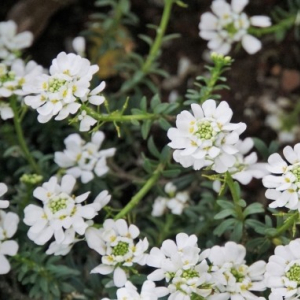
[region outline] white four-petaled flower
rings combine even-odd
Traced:
[[[141,265],[145,264],[147,255],[145,253],[148,247],[148,243],[147,238],[136,243],[134,240],[139,236],[140,231],[136,226],[132,224],[128,226],[125,220],[121,219],[115,221],[111,219],[106,219],[103,225],[103,228],[97,229],[92,227],[88,228],[85,235],[89,247],[102,255],[102,263],[91,271],[91,273],[99,273],[104,275],[113,273],[113,281],[115,286],[120,287],[124,286],[127,280],[128,275],[126,271],[130,266],[131,268],[135,262]]]
[[[275,248],[275,254],[270,257],[268,262],[266,266],[265,281],[267,287],[271,288],[271,293],[268,300],[294,300],[299,299],[300,295],[300,239],[295,239],[297,240],[291,241],[287,246],[280,245]]]
[[[94,174],[101,176],[107,173],[109,169],[108,168],[106,162],[106,158],[114,156],[116,148],[111,148],[103,150],[99,150],[103,141],[105,137],[103,132],[99,131],[92,134],[91,142],[86,143],[78,134],[72,134],[67,137],[64,141],[66,148],[63,152],[55,152],[55,161],[59,166],[67,169],[66,172],[76,178],[80,178],[83,183],[86,183],[90,181],[94,178]]]
[[[273,154],[269,157],[268,162],[267,169],[275,175],[268,175],[263,178],[263,183],[266,188],[268,188],[266,192],[266,197],[273,201],[269,206],[273,208],[282,207],[286,207],[292,210],[296,210],[300,211],[300,142],[293,147],[287,145],[283,150],[283,154],[286,161],[277,153]]]
[[[221,54],[226,54],[230,51],[232,43],[241,42],[245,50],[250,54],[254,54],[261,49],[261,42],[256,38],[248,33],[250,26],[267,27],[271,25],[270,17],[264,16],[254,16],[249,18],[243,11],[244,7],[248,4],[249,0],[232,0],[230,5],[224,0],[214,0],[211,6],[213,13],[207,12],[203,14],[199,25],[200,35],[204,40],[209,40],[208,47],[211,50]]]
[[[37,187],[34,191],[33,195],[43,203],[43,207],[32,204],[28,205],[24,211],[25,215],[24,220],[25,225],[31,226],[28,232],[28,237],[39,245],[43,245],[51,239],[54,234],[56,244],[62,244],[61,247],[66,247],[76,241],[76,234],[80,236],[84,235],[87,228],[91,225],[89,220],[92,220],[98,213],[110,200],[110,196],[107,191],[101,192],[91,204],[82,205],[81,203],[87,199],[90,191],[76,197],[71,194],[76,182],[75,178],[70,175],[64,175],[61,180],[61,184],[58,183],[57,177],[51,177],[49,181],[44,183],[42,187]],[[51,252],[57,252],[52,249],[55,245],[52,245],[49,250]]]
[[[193,114],[187,111],[183,111],[177,116],[176,123],[177,128],[170,128],[167,133],[170,140],[169,146],[175,150],[173,154],[174,160],[178,162],[184,167],[193,167],[196,171],[207,166],[219,173],[223,173],[233,166],[236,161],[235,155],[238,151],[235,144],[239,141],[239,136],[246,128],[245,123],[239,123],[235,124],[230,122],[233,113],[227,102],[223,101],[217,106],[216,100],[206,100],[202,106],[193,103],[191,106]]]
[[[10,271],[11,267],[9,262],[5,256],[7,255],[12,256],[16,255],[19,247],[16,241],[9,239],[14,235],[17,230],[19,219],[18,215],[12,212],[7,213],[0,209],[0,275],[8,273]]]
[[[213,279],[213,293],[206,299],[213,300],[220,300],[218,299],[227,300],[232,299],[247,300],[260,299],[251,292],[254,291],[263,291],[267,288],[263,282],[266,263],[263,261],[257,261],[250,266],[246,265],[245,259],[246,251],[245,246],[237,244],[233,242],[227,242],[224,247],[215,246],[205,251],[208,259],[211,263],[210,269],[210,273]]]

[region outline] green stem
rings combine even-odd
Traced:
[[[243,220],[244,218],[243,212],[239,202],[240,202],[240,198],[238,194],[233,180],[230,173],[228,171],[225,176],[225,179],[226,183],[228,186],[232,196],[234,204],[235,204],[236,210],[238,217],[239,220]]]
[[[163,164],[159,164],[153,174],[146,182],[136,195],[133,196],[128,204],[116,215],[114,219],[116,220],[122,218],[127,214],[135,207],[137,206],[140,201],[149,191],[155,184],[158,180],[160,176],[161,171],[165,168]]]
[[[164,35],[169,21],[172,7],[174,0],[165,0],[165,4],[160,24],[158,28],[157,29],[157,34],[155,39],[151,47],[148,55],[140,70],[133,75],[133,79],[130,84],[127,85],[121,88],[121,90],[115,95],[120,96],[121,93],[122,94],[126,93],[143,80],[143,79],[149,72],[153,63],[157,58],[159,56],[159,52],[162,44]]]
[[[157,34],[154,42],[151,47],[149,54],[145,62],[142,67],[143,74],[147,74],[152,64],[157,57],[159,53],[159,52],[162,42],[170,17],[172,6],[174,2],[174,0],[165,0],[165,4],[163,13],[161,21],[158,29],[157,30]]]
[[[87,113],[89,115],[98,121],[103,122],[130,122],[133,120],[138,120],[136,121],[143,120],[155,120],[160,118],[160,116],[155,114],[148,114],[126,115],[122,115],[121,112],[119,113],[114,112],[114,113],[107,115],[105,115],[98,113],[89,107],[85,106],[84,109]]]
[[[275,233],[271,235],[273,236],[271,237],[276,237],[281,235],[284,232],[291,228],[298,219],[299,217],[299,212],[297,211],[287,219],[281,227],[277,228]]]
[[[27,146],[24,136],[21,124],[21,119],[19,118],[17,102],[17,97],[13,96],[10,99],[10,105],[13,111],[14,115],[14,124],[16,132],[20,147],[23,153],[23,154],[29,163],[34,172],[41,175],[41,171],[38,165],[32,156]]]
[[[249,33],[259,37],[265,34],[275,33],[284,29],[286,30],[290,28],[295,24],[296,16],[294,15],[290,16],[290,17],[280,21],[279,23],[269,27],[261,28],[256,28],[252,27],[249,29]]]

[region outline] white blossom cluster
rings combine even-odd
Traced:
[[[0,275],[6,274],[10,271],[11,267],[6,255],[13,256],[17,254],[19,246],[17,242],[11,239],[16,232],[18,227],[19,219],[18,215],[12,212],[7,213],[0,209]],[[7,191],[7,187],[4,183],[0,183],[0,198]],[[0,208],[6,208],[9,206],[9,202],[6,200],[0,200]]]
[[[287,246],[280,245],[275,248],[275,254],[270,257],[266,267],[265,280],[267,287],[271,288],[271,293],[268,300],[294,300],[299,299],[300,295],[300,239],[292,240]]]
[[[207,166],[218,173],[223,173],[229,170],[229,168],[233,167],[237,160],[236,155],[239,151],[237,144],[239,140],[239,136],[246,128],[245,123],[229,123],[233,114],[227,102],[223,101],[217,106],[216,101],[209,99],[201,105],[193,104],[191,106],[193,114],[185,110],[177,116],[176,123],[177,128],[170,128],[167,134],[170,140],[169,146],[175,150],[173,154],[174,160],[179,163],[184,167],[192,167],[197,171]]]
[[[15,22],[10,20],[11,21],[0,22],[0,59],[7,64],[11,64],[14,60],[20,56],[20,51],[25,48],[30,47],[33,41],[33,36],[31,32],[26,31],[21,33],[17,33],[17,26]]]
[[[97,72],[99,68],[97,65],[91,65],[89,60],[72,53],[68,54],[61,52],[52,62],[50,69],[50,75],[44,74],[35,78],[35,80],[23,86],[23,90],[30,95],[25,97],[25,103],[38,111],[38,121],[41,123],[45,123],[54,117],[55,120],[62,120],[66,118],[71,114],[75,114],[81,106],[82,102],[88,101],[93,104],[99,105],[105,101],[103,96],[98,95],[105,87],[105,83],[102,83],[92,91],[89,89],[93,74]]]
[[[189,195],[187,191],[177,192],[177,188],[172,182],[168,182],[165,186],[164,190],[168,197],[164,197],[160,196],[155,199],[153,206],[152,212],[152,216],[158,217],[163,215],[166,211],[168,209],[169,209],[171,213],[177,215],[181,215],[185,207],[187,207],[188,203],[190,199]]]
[[[55,240],[48,249],[47,254],[64,255],[68,253],[73,245],[78,240],[77,236],[80,237],[84,235],[88,227],[93,224],[92,220],[98,213],[110,200],[110,196],[107,191],[101,192],[92,203],[84,205],[81,204],[89,197],[90,191],[78,196],[72,195],[72,191],[76,183],[76,179],[70,175],[66,175],[62,177],[60,185],[57,177],[51,177],[49,181],[44,183],[41,187],[37,187],[34,191],[34,197],[42,201],[43,207],[33,204],[28,205],[24,210],[24,223],[29,226],[28,237],[38,245],[44,245],[54,236]]]
[[[136,243],[134,240],[139,236],[140,232],[137,226],[132,224],[128,226],[127,222],[125,220],[121,219],[115,221],[112,219],[107,219],[103,224],[103,228],[97,229],[92,227],[88,228],[85,235],[89,247],[99,253],[102,257],[101,259],[102,263],[91,271],[91,273],[99,273],[105,275],[113,273],[113,281],[115,286],[120,287],[124,286],[128,278],[128,274],[127,270],[136,263],[140,265],[145,265],[147,256],[145,252],[148,248],[148,243],[147,238],[140,240]]]
[[[61,167],[66,169],[66,173],[71,175],[76,178],[80,178],[82,183],[86,183],[90,181],[94,178],[94,174],[100,177],[108,172],[108,168],[106,163],[106,159],[113,156],[116,150],[115,148],[111,148],[103,150],[99,150],[103,141],[105,137],[103,132],[99,131],[92,134],[91,141],[87,143],[77,134],[72,134],[67,137],[64,141],[66,148],[63,152],[55,152],[55,162]]]
[[[232,0],[230,5],[224,0],[213,0],[211,8],[214,13],[208,12],[202,14],[200,24],[199,22],[200,35],[203,39],[208,40],[208,48],[211,50],[221,54],[228,54],[233,43],[237,42],[241,42],[244,49],[250,54],[254,54],[261,49],[261,42],[255,37],[248,33],[250,26],[267,27],[271,25],[270,17],[265,16],[253,16],[249,18],[243,11],[249,0]]]
[[[14,114],[9,102],[7,98],[8,98],[14,95],[18,97],[27,95],[23,90],[23,84],[28,83],[36,77],[41,75],[43,71],[42,67],[38,65],[33,61],[26,62],[19,58],[21,54],[21,50],[31,45],[33,38],[32,34],[29,32],[24,32],[17,34],[17,25],[12,21],[5,22],[0,22],[0,99],[0,116],[2,120],[13,118]]]
[[[293,147],[287,146],[283,149],[283,153],[285,160],[277,153],[271,155],[268,160],[268,164],[267,169],[275,175],[266,175],[263,179],[263,183],[267,190],[265,196],[269,199],[273,201],[269,206],[273,208],[281,207],[285,207],[291,210],[296,210],[300,211],[300,201],[299,203],[300,195],[300,142]]]
[[[244,246],[231,242],[226,243],[224,247],[215,246],[200,253],[200,250],[197,245],[197,237],[194,235],[189,236],[183,233],[176,235],[176,243],[171,240],[164,241],[161,248],[152,247],[146,264],[157,269],[148,276],[148,280],[157,281],[165,279],[170,294],[168,300],[188,300],[198,296],[211,300],[218,300],[237,299],[244,300],[257,299],[260,297],[255,296],[251,291],[263,291],[267,288],[263,282],[266,263],[262,261],[256,262],[250,266],[246,265],[245,260],[246,250]]]

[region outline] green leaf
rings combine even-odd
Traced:
[[[247,219],[245,222],[245,224],[254,229],[257,233],[262,234],[264,234],[266,228],[265,224],[257,220],[253,219]]]
[[[170,160],[171,152],[171,150],[169,146],[167,145],[162,149],[160,157],[160,162],[166,163],[167,162]]]
[[[142,111],[146,112],[147,110],[147,100],[145,96],[143,97],[142,98],[140,103],[140,107]]]
[[[161,103],[157,105],[156,105],[154,109],[154,113],[158,114],[162,113],[168,108],[169,104],[170,103]]]
[[[235,209],[225,209],[223,210],[214,216],[214,219],[223,219],[231,215],[234,216],[236,214],[234,210]]]
[[[141,130],[142,135],[143,139],[146,139],[149,133],[151,126],[151,120],[145,120],[142,125]]]
[[[180,175],[181,171],[180,169],[174,169],[172,170],[166,170],[162,172],[162,174],[164,177],[171,178],[178,177],[176,176]]]
[[[145,42],[150,46],[154,43],[153,42],[152,38],[151,38],[148,36],[143,34],[139,34],[138,37]]]
[[[152,136],[148,139],[147,144],[148,148],[151,154],[155,157],[159,159],[160,157],[160,153],[157,148],[155,144]]]
[[[162,118],[160,119],[159,119],[158,123],[163,130],[167,131],[171,126],[171,125],[166,119]]]
[[[152,110],[154,110],[157,105],[161,103],[160,98],[158,94],[156,94],[156,96],[155,94],[151,100],[150,105]]]
[[[218,205],[224,209],[234,209],[235,207],[233,203],[229,201],[225,200],[218,200],[216,201]]]
[[[239,221],[236,221],[234,225],[233,230],[230,236],[233,241],[239,242],[241,240],[243,233],[243,222]]]
[[[223,221],[215,228],[213,232],[215,235],[220,236],[227,230],[231,230],[233,226],[236,221],[235,219],[231,218],[229,219],[227,219]]]
[[[251,214],[261,213],[264,212],[264,208],[262,204],[260,203],[253,203],[251,204],[247,207],[246,208],[243,213],[245,217],[246,217]]]
[[[252,138],[254,142],[254,146],[257,150],[263,157],[266,160],[267,159],[269,155],[269,151],[267,145],[261,140],[257,138]]]

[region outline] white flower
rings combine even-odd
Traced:
[[[188,192],[185,191],[176,193],[177,189],[175,185],[171,182],[170,182],[165,185],[165,186],[164,190],[168,197],[162,197],[160,196],[155,199],[153,206],[152,212],[152,216],[156,216],[157,217],[161,216],[166,212],[167,208],[171,210],[171,213],[177,215],[181,215],[183,210],[187,205],[189,203],[187,203],[190,199]]]
[[[140,295],[137,291],[137,288],[129,281],[126,282],[124,287],[117,290],[117,299],[120,300],[128,299],[133,300],[156,300],[159,298],[163,297],[168,294],[168,289],[163,287],[156,287],[154,283],[148,280],[143,283]]]
[[[281,299],[290,300],[299,299],[300,293],[300,251],[299,253],[300,245],[300,239],[296,239],[285,246],[281,245],[275,248],[275,255],[272,255],[269,259],[269,261],[266,266],[265,281],[267,287],[271,288],[270,300],[283,300]]]
[[[14,59],[20,55],[19,51],[32,45],[33,38],[33,34],[27,31],[17,34],[17,26],[15,22],[10,20],[5,22],[0,22],[0,59],[3,59],[8,64],[14,60]]]
[[[83,57],[85,56],[86,45],[85,40],[83,37],[79,36],[75,38],[74,38],[72,42],[72,45],[75,52],[79,55]]]
[[[254,143],[251,138],[247,138],[244,140],[239,140],[236,146],[239,152],[235,153],[236,161],[233,167],[229,168],[229,172],[231,173],[232,177],[244,185],[249,184],[253,177],[259,179],[268,174],[267,165],[266,163],[257,163],[257,153],[253,152],[246,156],[245,156],[253,147]]]
[[[173,154],[174,160],[178,162],[184,167],[188,167],[193,166],[194,170],[199,170],[204,167],[207,166],[219,173],[223,173],[233,166],[236,161],[235,154],[239,151],[235,146],[239,139],[239,135],[245,130],[246,126],[244,123],[234,124],[230,122],[232,115],[232,111],[229,107],[227,102],[223,101],[217,106],[215,100],[208,100],[203,103],[202,107],[196,103],[191,105],[193,114],[185,110],[179,114],[176,121],[177,128],[170,128],[167,133],[171,141],[168,145],[175,150]]]
[[[6,120],[14,117],[14,114],[12,109],[9,104],[10,103],[7,103],[0,101],[0,115],[2,120]]]
[[[71,114],[75,114],[82,104],[78,100],[86,97],[89,93],[90,82],[94,73],[98,72],[98,66],[94,65],[91,66],[89,60],[86,59],[72,53],[68,54],[61,52],[52,62],[50,69],[50,75],[45,75],[36,77],[35,81],[24,85],[23,90],[27,93],[34,94],[25,97],[25,103],[35,109],[39,112],[38,121],[42,123],[48,122],[51,118],[55,116],[55,120],[61,120],[67,118]]]
[[[273,208],[282,207],[286,207],[292,210],[300,210],[300,204],[299,200],[300,192],[300,142],[293,147],[287,146],[283,149],[284,156],[288,163],[277,153],[271,155],[268,160],[269,166],[268,164],[267,168],[270,172],[276,175],[268,175],[263,178],[263,183],[266,188],[268,188],[266,192],[266,197],[269,199],[274,200],[269,206]]]
[[[147,265],[157,269],[147,276],[149,280],[155,281],[166,280],[170,294],[168,299],[171,300],[180,299],[178,300],[190,299],[191,295],[195,294],[206,298],[211,292],[211,288],[210,275],[207,273],[209,268],[207,263],[203,254],[199,255],[200,250],[197,246],[197,237],[194,235],[189,236],[183,233],[181,233],[176,236],[176,242],[169,240],[164,241],[160,249],[155,247],[151,249],[150,253],[147,259]]]
[[[244,246],[231,242],[227,242],[224,247],[215,246],[210,249],[206,250],[208,257],[207,257],[212,264],[210,268],[210,272],[213,278],[214,285],[213,288],[214,292],[207,298],[210,300],[214,300],[221,299],[225,300],[230,299],[250,300],[259,298],[252,293],[252,291],[264,291],[266,287],[263,281],[266,263],[263,261],[254,262],[251,266],[246,265],[244,259],[246,254],[246,250]]]
[[[4,183],[0,183],[0,197],[2,197],[7,191],[8,190],[7,187]],[[9,205],[9,201],[7,200],[0,200],[0,209],[7,208]]]
[[[111,148],[103,150],[99,150],[103,141],[105,137],[103,132],[99,131],[92,134],[91,142],[87,143],[77,134],[72,134],[67,137],[64,141],[66,148],[63,152],[55,152],[55,161],[59,166],[67,169],[66,172],[76,178],[81,178],[82,183],[86,183],[90,181],[94,178],[94,174],[101,176],[107,173],[109,169],[108,168],[106,162],[106,158],[114,156],[116,148]]]
[[[82,110],[78,117],[77,117],[80,122],[80,126],[79,129],[81,132],[85,132],[90,130],[92,126],[96,124],[97,122],[98,121],[88,115],[87,114],[85,110]]]
[[[24,220],[25,225],[31,226],[28,232],[28,237],[39,245],[44,245],[54,235],[56,243],[61,244],[70,244],[74,242],[75,237],[75,233],[82,236],[91,224],[87,221],[92,219],[96,216],[103,206],[107,204],[110,199],[106,192],[100,193],[93,203],[85,205],[80,204],[86,200],[90,192],[88,192],[76,197],[71,194],[76,182],[75,178],[70,175],[64,175],[61,180],[61,185],[56,177],[51,177],[49,181],[44,183],[42,187],[37,187],[33,193],[35,197],[42,201],[43,207],[31,204],[26,207],[24,211],[25,215]]]
[[[204,40],[209,40],[208,47],[211,50],[221,54],[226,54],[230,51],[232,43],[241,42],[244,49],[250,54],[254,54],[261,49],[261,42],[256,38],[248,33],[250,26],[267,27],[271,25],[270,17],[262,16],[254,16],[249,18],[243,11],[244,7],[248,4],[249,0],[232,0],[230,5],[224,0],[214,0],[211,6],[213,13],[208,12],[203,14],[199,23],[200,35]]]
[[[13,240],[8,240],[13,236],[17,230],[19,219],[18,215],[14,213],[10,212],[6,213],[0,209],[0,275],[5,274],[9,272],[11,268],[9,262],[5,256],[6,255],[12,256],[16,255],[19,246],[18,246],[17,242]]]
[[[89,247],[102,255],[102,263],[91,271],[91,273],[99,273],[104,275],[113,273],[113,279],[115,286],[120,287],[124,286],[124,285],[127,280],[127,274],[126,270],[135,263],[142,265],[144,265],[146,261],[146,254],[144,253],[148,247],[148,243],[147,238],[136,243],[134,241],[140,233],[138,228],[132,224],[129,227],[124,219],[120,219],[116,221],[109,219],[104,221],[103,228],[98,229],[91,227],[86,230],[86,239]]]
[[[7,240],[9,241],[0,241],[0,275],[6,274],[10,271],[11,267],[9,262],[5,256],[6,255],[12,256],[16,255],[16,254],[18,250],[18,243],[12,240]]]
[[[5,98],[9,97],[13,95],[19,95],[23,96],[27,94],[22,90],[24,85],[30,83],[36,76],[40,76],[43,72],[43,68],[33,61],[30,61],[27,63],[20,59],[17,59],[12,62],[11,66],[7,66],[0,62],[0,96]]]

